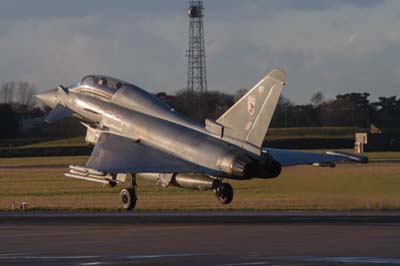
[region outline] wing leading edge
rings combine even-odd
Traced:
[[[104,172],[113,174],[122,173],[198,173],[215,174],[215,171],[173,156],[139,142],[134,141],[124,137],[107,133],[102,133],[86,165],[86,167],[99,170]]]
[[[368,163],[368,157],[360,156],[352,154],[341,152],[333,151],[329,151],[325,154],[321,154],[309,152],[295,151],[291,150],[279,149],[267,148],[263,147],[262,149],[264,153],[268,153],[275,159],[280,162],[282,166],[308,165],[312,164],[321,163],[333,163],[343,161],[349,161],[361,163]]]

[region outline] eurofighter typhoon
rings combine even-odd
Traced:
[[[70,116],[78,117],[87,129],[86,142],[93,144],[94,148],[85,166],[71,165],[65,176],[114,186],[121,183],[129,182],[129,188],[122,189],[120,196],[123,209],[134,209],[136,202],[136,178],[144,178],[164,187],[173,186],[190,189],[207,190],[214,190],[217,197],[222,204],[229,204],[233,198],[233,188],[224,180],[247,180],[255,178],[266,179],[279,177],[282,167],[305,164],[324,166],[332,166],[335,162],[348,160],[363,163],[367,162],[368,158],[337,152],[329,152],[325,154],[319,154],[261,147],[282,90],[286,82],[287,75],[282,69],[274,69],[259,82],[216,121],[206,120],[204,126],[190,120],[177,112],[153,95],[132,84],[106,76],[98,75],[89,75],[69,86],[63,86],[37,95],[38,99],[52,109],[45,121],[51,123]]]

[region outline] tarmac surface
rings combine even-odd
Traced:
[[[295,212],[243,211],[194,211],[186,212],[171,211],[167,212],[108,212],[104,213],[88,212],[36,212],[0,213],[0,265],[209,265],[218,266],[270,265],[400,265],[400,212]]]

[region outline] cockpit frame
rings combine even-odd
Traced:
[[[81,92],[83,92],[96,95],[96,96],[104,98],[108,100],[111,100],[114,94],[126,84],[126,82],[111,77],[99,75],[88,75],[83,77],[80,83],[79,87]]]

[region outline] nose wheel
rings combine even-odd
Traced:
[[[221,204],[228,204],[232,202],[233,198],[233,190],[232,186],[228,183],[223,183],[215,189],[215,193]]]
[[[123,209],[127,210],[131,210],[135,208],[137,200],[136,193],[136,181],[134,176],[132,176],[131,181],[130,187],[125,189],[122,189],[120,193],[120,201]]]

